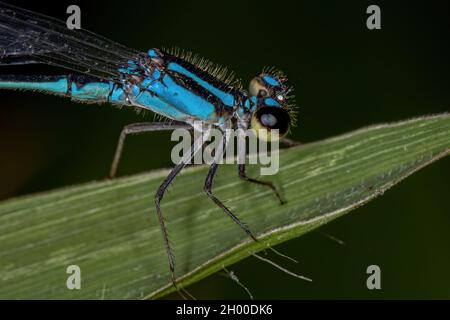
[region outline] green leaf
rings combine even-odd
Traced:
[[[186,170],[178,177],[166,195],[162,206],[176,257],[176,273],[181,287],[193,283],[255,252],[299,236],[336,218],[376,197],[412,173],[449,153],[450,147],[450,118],[447,113],[392,124],[369,127],[337,137],[280,151],[280,173],[271,177],[288,203],[280,205],[270,190],[239,180],[235,165],[221,165],[215,184],[214,192],[248,225],[261,241],[254,242],[202,193],[207,167],[194,167]],[[107,181],[101,181],[10,200],[0,204],[0,298],[81,299],[132,299],[160,297],[174,290],[170,283],[169,268],[154,207],[153,194],[169,171],[163,170]],[[68,290],[66,267],[77,264],[81,269],[81,290]],[[248,175],[255,175],[260,171],[253,165]]]

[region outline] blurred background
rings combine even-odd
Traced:
[[[450,111],[450,86],[449,5],[443,1],[375,1],[153,1],[149,0],[117,1],[11,1],[11,3],[65,20],[67,5],[78,4],[82,12],[82,27],[124,44],[144,51],[152,47],[175,46],[192,51],[234,70],[246,83],[265,66],[275,66],[284,71],[294,87],[299,111],[299,122],[292,137],[305,143],[322,139],[372,124],[396,121],[422,115]],[[299,299],[312,298],[450,298],[450,207],[448,203],[450,170],[450,159],[446,158],[415,174],[379,198],[318,230],[279,246],[278,250],[299,260],[299,264],[281,261],[285,267],[312,278],[315,282],[309,283],[295,279],[252,257],[229,267],[257,298]],[[62,98],[24,92],[0,91],[0,200],[104,178],[108,172],[119,134],[123,126],[135,122],[153,120],[153,114],[136,115],[134,111],[119,110],[107,105],[81,105]],[[125,175],[170,166],[170,133],[134,136],[128,140],[118,174]],[[196,298],[247,298],[246,292],[232,281],[219,275],[214,275],[189,288]],[[382,267],[381,290],[370,291],[366,287],[366,267],[372,263]],[[0,73],[57,74],[63,71],[43,66],[28,66],[15,68],[1,68]],[[381,7],[381,30],[368,30],[366,9],[371,3]],[[343,246],[326,235],[331,235],[345,242]],[[161,150],[155,156],[154,148]]]

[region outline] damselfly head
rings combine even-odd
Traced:
[[[249,86],[249,92],[251,96],[260,97],[270,97],[277,101],[280,104],[285,104],[288,98],[289,89],[285,84],[284,86],[285,79],[272,74],[266,73],[263,72],[252,79]]]
[[[271,72],[263,72],[251,80],[249,88],[249,93],[256,105],[251,120],[251,127],[256,130],[259,138],[264,140],[279,139],[288,133],[292,120],[292,114],[289,102],[289,97],[290,89],[285,84],[286,78],[279,72],[274,72],[271,69]],[[275,128],[279,131],[274,131]]]

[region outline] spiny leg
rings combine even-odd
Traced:
[[[202,147],[202,143],[198,144],[196,140],[192,146],[191,146],[189,154],[184,155],[182,159],[172,170],[160,186],[157,191],[155,196],[155,200],[156,210],[160,226],[162,232],[165,249],[168,257],[171,274],[171,279],[174,287],[178,289],[176,284],[175,273],[175,267],[174,258],[171,247],[169,241],[168,234],[163,215],[161,209],[161,202],[163,198],[165,193],[170,185],[174,179],[190,161],[194,156]]]
[[[177,165],[174,168],[169,174],[160,186],[157,191],[155,198],[156,210],[159,222],[163,237],[164,244],[167,255],[169,261],[169,265],[171,273],[171,279],[173,284],[177,289],[175,278],[175,269],[174,258],[169,241],[167,229],[165,224],[165,220],[162,213],[160,204],[167,189],[170,185],[174,179],[181,171],[186,165],[186,163],[182,162]]]
[[[219,165],[215,162],[213,162],[210,167],[205,181],[204,190],[210,199],[218,206],[236,223],[254,240],[257,241],[256,237],[252,233],[246,224],[240,221],[238,217],[233,214],[212,192],[213,181]]]
[[[128,125],[123,128],[118,141],[114,157],[109,174],[109,178],[115,177],[117,172],[118,167],[122,154],[126,136],[129,135],[157,131],[162,131],[179,129],[183,128],[188,130],[193,128],[189,125],[184,123],[149,122],[148,122],[142,123],[136,123]]]
[[[244,180],[253,183],[269,187],[275,194],[281,204],[285,203],[282,199],[280,194],[272,182],[268,181],[256,180],[258,179],[251,178],[246,175],[245,164],[239,164],[238,167],[239,173],[239,177]]]

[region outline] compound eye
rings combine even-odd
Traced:
[[[259,138],[269,141],[271,137],[271,130],[278,130],[278,135],[272,135],[272,138],[276,139],[280,139],[282,137],[288,132],[291,120],[289,114],[285,109],[278,107],[261,107],[257,109],[253,115],[251,124],[252,128],[256,130]],[[266,130],[259,130],[264,129]]]
[[[264,127],[273,128],[276,126],[278,121],[276,117],[272,114],[262,114],[260,118],[261,123]]]

